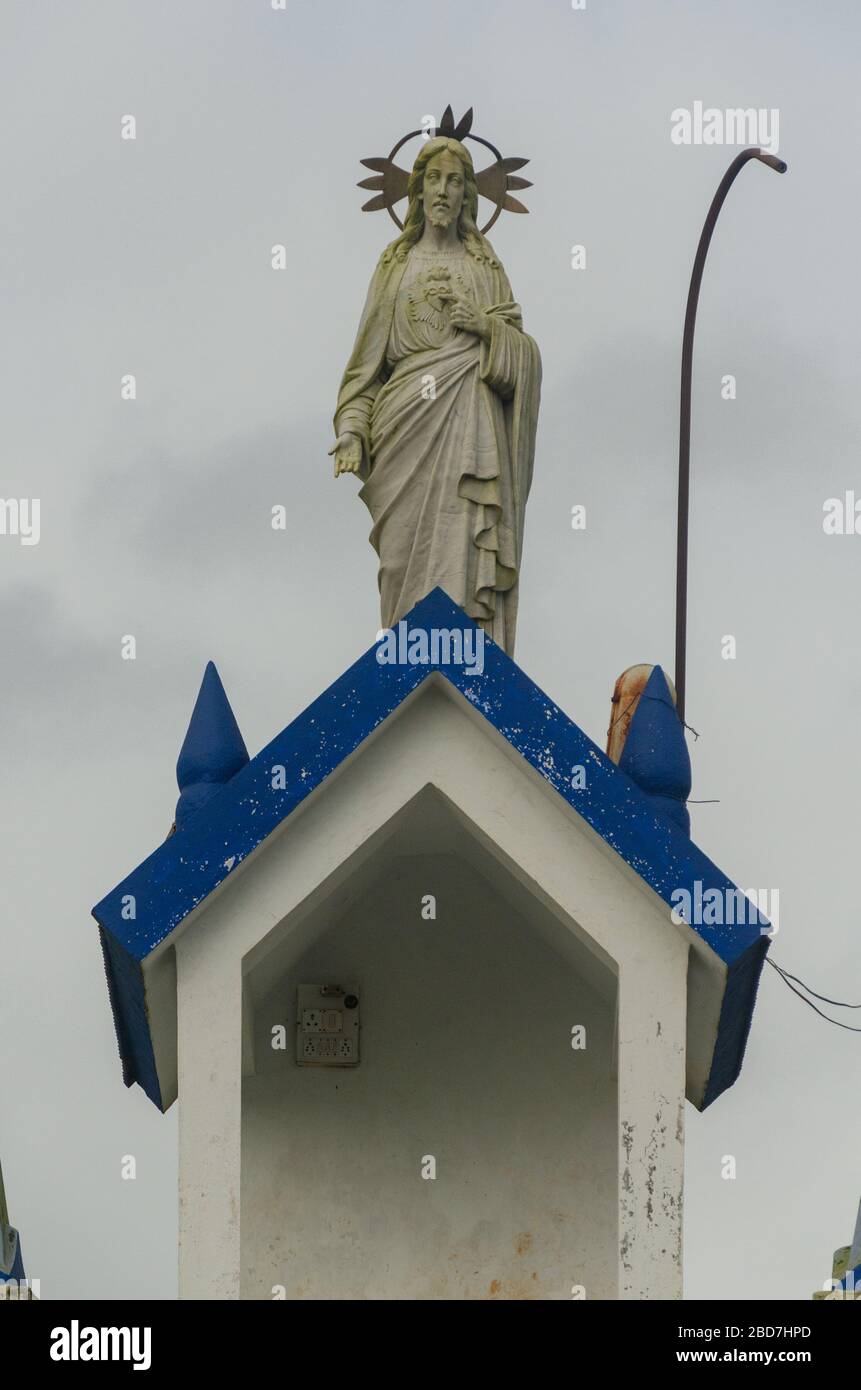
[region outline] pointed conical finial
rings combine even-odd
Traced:
[[[207,665],[188,728],[177,762],[177,781],[181,794],[176,807],[176,826],[181,827],[190,816],[208,802],[249,760],[249,755],[215,665],[210,661]]]
[[[676,710],[672,688],[660,665],[653,667],[644,681],[648,667],[630,668],[618,681],[614,701],[625,706],[616,713],[615,720],[625,723],[624,732],[620,733],[621,746],[614,740],[615,724],[611,724],[611,733],[608,753],[618,765],[649,797],[660,811],[689,835],[690,820],[686,805],[691,788],[691,765],[682,725]]]

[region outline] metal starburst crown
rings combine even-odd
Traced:
[[[436,137],[447,137],[463,142],[468,139],[483,145],[495,156],[495,162],[476,172],[476,183],[479,194],[495,205],[493,214],[481,230],[483,235],[491,228],[503,210],[526,214],[529,210],[517,199],[511,196],[509,190],[531,188],[531,182],[513,173],[527,164],[530,160],[519,157],[503,157],[493,143],[471,132],[473,116],[472,107],[456,124],[449,104],[436,131]],[[393,205],[406,197],[410,173],[394,163],[395,156],[407,141],[427,133],[420,129],[408,133],[397,142],[388,157],[370,157],[361,160],[362,165],[377,172],[371,177],[359,181],[358,187],[369,190],[381,190],[363,205],[362,211],[375,211],[385,208],[400,230],[404,225],[394,211]]]

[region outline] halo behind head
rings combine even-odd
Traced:
[[[531,182],[515,175],[514,171],[530,162],[522,157],[504,157],[491,142],[471,132],[472,108],[455,124],[450,105],[448,105],[435,134],[419,152],[412,171],[429,146],[435,146],[434,154],[445,148],[456,147],[462,159],[465,154],[478,193],[496,205],[493,215],[480,231],[483,236],[495,222],[502,210],[526,214],[529,210],[510,194],[509,190],[531,187]],[[364,166],[375,171],[374,176],[359,181],[359,188],[380,191],[363,205],[362,211],[386,210],[401,231],[404,225],[394,211],[394,204],[409,196],[412,174],[393,163],[397,152],[410,140],[427,134],[420,129],[408,133],[397,142],[388,157],[371,157],[360,160]],[[468,139],[481,144],[495,156],[495,163],[475,173],[471,157],[464,142]]]

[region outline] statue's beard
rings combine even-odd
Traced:
[[[454,215],[450,207],[445,208],[441,207],[432,207],[430,211],[427,215],[428,219],[435,228],[444,229],[448,227],[454,219]]]

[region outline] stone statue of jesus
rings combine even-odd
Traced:
[[[418,154],[408,184],[408,210],[402,234],[384,250],[372,279],[353,350],[343,377],[335,417],[335,475],[354,472],[364,483],[359,494],[374,518],[370,539],[378,554],[382,626],[389,629],[435,586],[440,586],[507,652],[513,655],[525,508],[532,476],[541,376],[539,348],[522,329],[521,313],[499,259],[476,225],[478,195],[471,156],[462,142],[446,137],[430,139]]]

